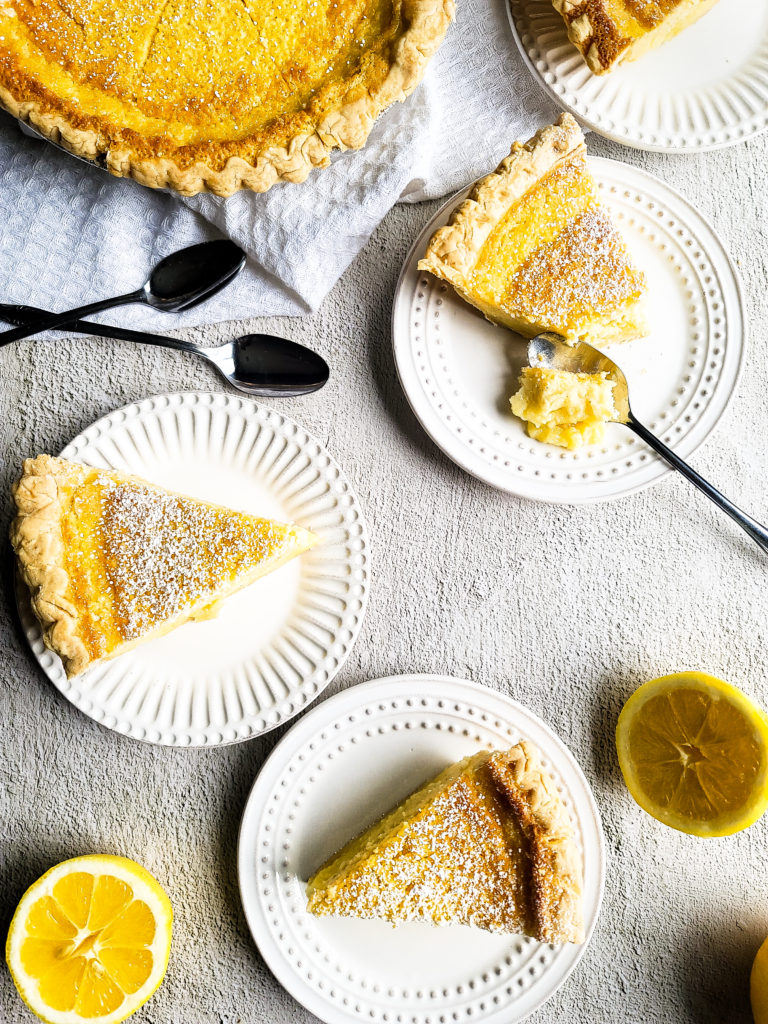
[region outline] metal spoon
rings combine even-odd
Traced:
[[[217,240],[185,248],[169,255],[159,262],[144,285],[134,292],[89,304],[75,309],[58,313],[49,313],[37,319],[33,325],[26,325],[0,333],[0,347],[37,333],[57,328],[81,317],[115,307],[133,303],[142,303],[167,312],[181,311],[216,293],[233,279],[245,264],[245,253],[229,240]]]
[[[167,347],[195,354],[212,364],[234,388],[252,396],[265,397],[296,397],[316,391],[326,383],[329,377],[329,367],[322,357],[308,348],[293,341],[266,334],[251,334],[239,337],[216,348],[205,349],[179,339],[80,320],[65,325],[67,329],[90,335]],[[0,318],[11,323],[25,324],[29,321],[45,315],[46,311],[23,305],[0,304]]]
[[[595,373],[605,372],[614,383],[613,399],[617,414],[615,421],[624,424],[649,445],[664,461],[677,470],[733,519],[758,545],[762,550],[768,552],[768,530],[741,510],[720,493],[716,488],[697,473],[633,416],[630,405],[626,377],[617,364],[593,346],[583,342],[570,345],[557,334],[545,333],[531,339],[528,344],[528,361],[531,366],[541,366],[570,372]]]

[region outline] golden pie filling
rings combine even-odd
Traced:
[[[583,942],[582,894],[582,863],[569,818],[534,746],[524,742],[506,751],[482,751],[446,768],[327,861],[307,882],[308,911],[316,915],[386,920],[396,925],[410,920],[437,925],[460,924],[500,933],[524,933],[546,942]]]
[[[327,163],[330,148],[362,145],[377,114],[412,90],[445,32],[453,10],[452,0],[285,0],[273,2],[189,0],[0,0],[0,100],[9,110],[86,157],[102,156],[113,173],[132,174],[148,184],[168,184],[194,192],[206,187],[225,193],[243,184],[261,191],[279,177],[302,181],[311,167]],[[226,167],[233,157],[247,166]]]
[[[619,231],[600,202],[597,186],[589,173],[583,135],[574,118],[564,113],[555,125],[544,128],[526,143],[515,142],[509,155],[493,173],[482,179],[453,213],[448,224],[434,232],[419,267],[451,283],[461,296],[491,320],[528,337],[550,330],[570,340],[585,340],[598,346],[645,336],[649,332],[644,309],[645,276],[634,264]]]
[[[211,610],[227,597],[317,544],[320,538],[302,527],[257,517],[164,490],[133,477],[42,455],[24,462],[24,473],[13,489],[18,513],[11,527],[11,540],[48,646],[61,656],[69,675],[77,674],[98,660],[119,654],[150,638],[165,634],[188,620],[210,617]]]
[[[468,285],[479,300],[505,313],[525,333],[530,333],[530,324],[546,323],[548,329],[569,338],[597,337],[618,330],[622,321],[630,321],[634,304],[640,301],[645,289],[645,276],[630,263],[624,241],[599,203],[596,187],[586,168],[586,152],[577,151],[547,174],[520,201],[512,206],[484,243]]]
[[[512,412],[525,421],[528,435],[537,440],[571,449],[603,441],[604,436],[604,424],[618,416],[613,399],[614,383],[606,373],[592,374],[570,372],[538,367],[525,367],[520,376],[520,389],[509,399]]]
[[[528,883],[524,836],[515,820],[507,820],[487,772],[480,767],[488,758],[487,751],[468,762],[461,762],[418,791],[418,799],[409,801],[347,847],[342,855],[309,883],[309,908],[312,913],[367,918],[384,917],[391,921],[426,920],[435,923],[458,922],[477,925],[488,930],[530,933],[535,924],[526,887]],[[435,848],[437,837],[448,834],[450,838],[438,855]]]
[[[67,570],[75,601],[82,606],[82,627],[92,653],[101,656],[123,641],[132,641],[197,606],[265,562],[280,557],[290,533],[288,527],[182,497],[155,491],[134,482],[114,484],[108,482],[76,490],[62,524]]]

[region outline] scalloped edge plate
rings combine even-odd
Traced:
[[[528,67],[543,89],[557,102],[593,130],[618,143],[645,150],[671,153],[712,151],[742,142],[768,129],[768,7],[754,0],[723,0],[697,22],[664,45],[633,62],[621,65],[604,76],[593,75],[567,35],[565,24],[549,0],[504,0],[516,43]]]
[[[514,1024],[535,1010],[564,982],[586,950],[599,913],[604,885],[605,853],[599,813],[587,781],[567,747],[537,716],[507,696],[475,683],[436,675],[409,675],[370,681],[338,694],[311,711],[285,735],[262,767],[246,804],[239,835],[238,876],[246,919],[265,962],[290,994],[327,1024]],[[447,765],[485,746],[504,748],[524,738],[536,743],[567,807],[585,858],[584,907],[586,938],[582,945],[547,945],[523,936],[495,935],[459,925],[437,928],[413,921],[394,928],[385,922],[312,917],[306,910],[304,879],[350,838]]]
[[[93,423],[65,448],[61,457],[135,474],[179,492],[284,521],[296,521],[318,533],[325,542],[226,600],[215,619],[187,623],[170,633],[68,680],[59,657],[46,648],[24,584],[19,578],[16,595],[22,626],[33,653],[51,682],[73,704],[102,725],[139,740],[173,746],[210,746],[242,741],[269,731],[300,712],[325,688],[344,663],[360,630],[367,602],[370,577],[369,541],[362,510],[346,476],[320,443],[295,422],[244,397],[198,392],[157,396],[120,409]]]
[[[444,283],[416,267],[431,235],[466,195],[468,188],[447,202],[421,232],[404,263],[394,298],[392,336],[395,360],[401,384],[414,413],[437,446],[461,468],[493,486],[528,499],[573,504],[625,497],[655,483],[673,471],[621,425],[608,424],[605,443],[571,451],[533,441],[509,409],[508,399],[517,386],[517,377],[526,360],[525,340],[512,332],[492,324]],[[607,349],[627,375],[634,413],[684,459],[689,457],[713,432],[735,390],[744,357],[745,325],[741,288],[736,270],[715,231],[684,197],[654,176],[621,162],[589,157],[590,170],[634,258],[648,278],[649,337]]]

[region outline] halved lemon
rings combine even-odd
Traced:
[[[750,980],[750,998],[754,1024],[768,1024],[768,937],[760,947],[755,957],[751,971]]]
[[[127,1018],[155,992],[164,977],[169,957],[172,926],[172,909],[169,899],[156,880],[139,864],[126,858],[104,855],[89,855],[62,862],[43,875],[24,894],[11,921],[6,948],[7,963],[22,999],[36,1015],[49,1024],[114,1024]]]
[[[655,679],[643,685],[629,698],[619,717],[616,734],[619,762],[629,791],[640,806],[659,821],[689,834],[705,837],[730,835],[753,824],[768,807],[768,718],[744,693],[720,679],[698,672],[686,672]]]

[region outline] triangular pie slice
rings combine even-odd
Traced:
[[[554,7],[564,18],[570,39],[579,50],[592,71],[598,75],[610,71],[620,63],[637,59],[649,51],[667,42],[710,10],[718,0],[553,0]]]
[[[509,155],[492,174],[480,180],[467,199],[458,206],[447,225],[436,230],[418,267],[452,284],[462,297],[482,311],[488,318],[528,337],[551,330],[571,340],[586,340],[598,346],[645,336],[649,332],[642,300],[646,287],[644,274],[634,266],[621,235],[600,202],[597,187],[588,170],[583,135],[573,116],[564,113],[555,125],[544,128],[525,144],[515,142]]]
[[[300,526],[283,524],[173,493],[138,478],[45,455],[25,461],[23,474],[12,489],[18,513],[11,527],[11,539],[23,578],[30,589],[33,609],[41,625],[46,644],[61,657],[68,676],[76,675],[99,661],[116,656],[191,619],[205,617],[218,602],[313,546],[320,538]]]
[[[581,942],[584,938],[582,914],[582,859],[569,817],[534,745],[523,741],[505,752],[482,751],[449,767],[336,854],[307,882],[308,908],[312,914],[386,920],[394,924],[416,920],[436,925],[461,924],[501,933],[522,933],[550,943]]]

